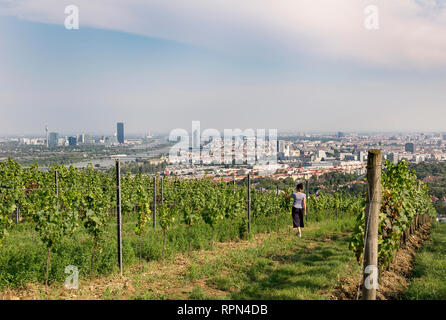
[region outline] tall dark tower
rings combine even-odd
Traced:
[[[415,147],[414,143],[406,143],[405,146],[405,151],[407,152],[414,153],[415,151]]]
[[[123,144],[124,142],[124,123],[122,122],[118,122],[117,125],[117,139],[120,144]]]

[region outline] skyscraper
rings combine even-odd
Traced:
[[[414,153],[415,151],[415,147],[414,143],[406,143],[405,146],[405,151],[407,152]]]
[[[77,142],[77,137],[73,136],[74,137],[70,137],[68,138],[69,146],[76,146]]]
[[[77,141],[82,144],[86,143],[85,142],[85,134],[83,133],[81,134],[79,134],[78,137]]]
[[[123,144],[124,142],[124,123],[122,122],[118,122],[117,125],[117,139],[120,144]]]
[[[49,133],[49,145],[52,146],[57,146],[58,144],[58,133],[54,132],[50,132],[52,133]]]

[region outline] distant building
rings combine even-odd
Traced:
[[[85,142],[85,134],[79,134],[77,141],[82,144],[86,143]]]
[[[69,146],[76,146],[77,144],[77,137],[76,137],[72,136],[74,137],[69,137],[68,140]]]
[[[284,140],[278,140],[277,143],[278,149],[277,147],[277,152],[281,152],[289,155],[289,151],[290,147],[288,142]]]
[[[318,150],[312,157],[312,161],[317,162],[325,161],[327,157],[326,152],[322,150]]]
[[[50,134],[49,132],[49,137],[48,141],[49,146],[57,146],[58,144],[58,133],[56,132],[51,132]]]
[[[286,144],[283,151],[285,157],[289,157],[290,155],[290,148],[289,144]]]
[[[342,138],[346,135],[342,132],[338,132],[337,136],[339,137],[337,138]]]
[[[95,142],[94,138],[90,135],[86,134],[83,135],[84,141],[83,143],[88,144],[94,144]]]
[[[106,137],[104,142],[107,144],[111,144],[113,145],[118,144],[117,136],[115,135],[107,137]]]
[[[60,137],[59,139],[58,137],[57,144],[57,145],[62,146],[68,146],[68,141],[67,137]]]
[[[124,144],[124,123],[122,122],[118,122],[117,125],[117,139],[120,144]]]
[[[415,147],[414,143],[406,143],[405,146],[405,151],[407,152],[414,153],[415,151]]]
[[[339,160],[346,160],[346,157],[349,157],[354,155],[350,153],[345,153],[341,152],[340,154],[339,152]],[[355,160],[357,159],[352,159]]]
[[[278,140],[277,143],[277,154],[279,159],[282,160],[290,156],[290,145],[287,141],[283,140]]]
[[[390,153],[387,157],[387,159],[395,164],[399,162],[400,158],[399,160],[399,154],[397,153]]]
[[[326,152],[322,150],[318,150],[316,154],[317,154],[317,158],[322,158],[320,159],[325,158],[327,157]]]
[[[27,138],[20,138],[19,141],[20,144],[26,145],[30,145],[31,143],[31,139]]]
[[[290,156],[293,157],[300,157],[302,153],[301,154],[301,150],[297,149],[293,149],[295,150],[290,150]]]
[[[363,151],[358,151],[357,156],[357,160],[361,162],[367,161],[366,160],[368,155],[367,152]]]
[[[417,164],[421,162],[424,162],[425,160],[425,156],[423,155],[417,155],[415,158],[415,163],[417,163]]]

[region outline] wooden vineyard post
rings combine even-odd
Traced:
[[[276,232],[279,233],[279,216],[280,210],[279,208],[276,212]],[[279,187],[277,184],[276,189],[276,196],[279,196],[280,194]]]
[[[378,286],[378,234],[379,214],[382,196],[381,191],[381,176],[382,154],[381,150],[370,150],[368,153],[367,176],[368,187],[367,202],[365,221],[366,225],[365,227],[363,283],[362,298],[364,300],[376,300],[376,290]]]
[[[248,213],[247,211],[248,217],[248,234],[251,230],[251,200],[250,196],[251,196],[250,174],[248,174],[247,179],[247,203]]]
[[[120,174],[120,163],[118,158],[116,161],[116,189],[117,195],[116,199],[117,203],[116,202],[117,216],[117,245],[118,263],[120,270],[120,276],[122,276],[122,269],[123,271],[122,264],[122,233],[121,212],[121,195]]]
[[[156,227],[156,198],[157,194],[156,181],[156,176],[154,176],[153,179],[153,229],[157,228]]]
[[[20,216],[20,211],[18,203],[16,204],[15,217],[16,215],[15,220],[16,224],[18,224]]]
[[[422,215],[418,214],[416,216],[416,229],[419,229],[421,225],[421,216]],[[421,191],[421,181],[418,181],[418,191]]]
[[[58,201],[57,199],[59,194],[58,181],[58,175],[57,168],[54,173],[54,185],[55,189],[56,203],[58,206]]]

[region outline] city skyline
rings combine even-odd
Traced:
[[[75,1],[80,9],[80,30],[66,30],[64,26],[64,5],[52,0],[28,1],[0,1],[0,110],[3,116],[0,120],[0,135],[34,135],[43,133],[43,124],[47,119],[51,131],[73,133],[84,132],[109,134],[117,121],[124,121],[128,134],[142,134],[147,131],[165,133],[175,128],[189,129],[191,121],[200,120],[203,128],[258,128],[312,132],[385,132],[445,132],[446,109],[442,104],[445,98],[446,52],[445,1],[412,0],[378,1],[365,0],[336,2],[324,0],[277,1],[274,6],[267,2],[219,3],[211,5],[198,1],[189,1],[187,9],[179,1],[175,5],[136,0],[107,2]],[[380,29],[371,31],[364,28],[364,9],[371,4],[380,8]]]
[[[423,130],[404,130],[400,131],[384,130],[381,131],[377,130],[344,130],[340,131],[330,130],[326,131],[320,130],[306,130],[292,129],[290,130],[278,130],[278,133],[284,136],[291,135],[300,136],[298,135],[325,136],[323,137],[331,136],[340,138],[339,134],[346,135],[353,134],[363,136],[371,135],[372,136],[381,135],[388,136],[393,135],[397,136],[408,135],[416,135],[423,134],[439,136],[446,136],[446,130],[427,131]],[[32,133],[0,134],[0,137],[39,137],[46,138],[46,133],[56,133],[61,136],[74,136],[84,134],[95,136],[114,136],[118,138],[119,124],[125,125],[125,123],[121,121],[117,121],[108,127],[115,129],[110,129],[103,131],[89,131],[82,127],[72,130],[66,130],[60,127],[59,128],[51,127],[50,129],[48,122],[45,122],[43,131]],[[125,136],[138,137],[154,134],[161,136],[167,136],[173,131],[151,131],[148,127],[147,130],[133,131],[131,127],[129,132],[127,127],[125,130]],[[202,126],[199,130],[200,133],[208,129],[214,129],[220,132],[223,137],[224,131],[226,129],[232,130],[235,129],[246,130],[244,129],[265,130],[262,128],[219,128],[218,129]],[[186,130],[192,137],[196,130],[192,128],[179,128]]]
[[[278,134],[284,137],[289,136],[309,135],[313,137],[327,137],[340,138],[340,133],[343,136],[352,134],[360,136],[400,136],[429,135],[441,137],[446,137],[446,130],[430,131],[417,130],[397,131],[357,131],[353,130],[333,131],[309,130],[301,130],[296,129],[292,130],[278,130]],[[82,128],[75,129],[71,131],[52,129],[50,133],[57,133],[61,137],[66,136],[64,137],[83,135],[89,135],[97,137],[102,136],[113,136],[117,137],[118,133],[117,124],[120,123],[126,124],[122,120],[114,123],[109,127],[114,127],[114,130],[96,131],[97,132],[87,131]],[[161,136],[168,136],[171,131],[152,131],[148,130],[136,131],[128,131],[125,128],[125,136],[134,137],[140,137],[153,134]],[[25,134],[24,133],[14,134],[0,135],[0,137],[39,137],[44,138],[48,128],[48,124],[45,122],[45,131],[40,132]],[[253,129],[255,133],[257,130],[265,130],[261,128],[229,128],[230,130],[237,129]],[[193,137],[195,130],[188,128],[184,128],[190,135],[190,137]],[[214,129],[220,132],[222,137],[224,136],[224,128],[219,129]],[[199,133],[202,134],[204,130],[215,128],[202,127]]]

